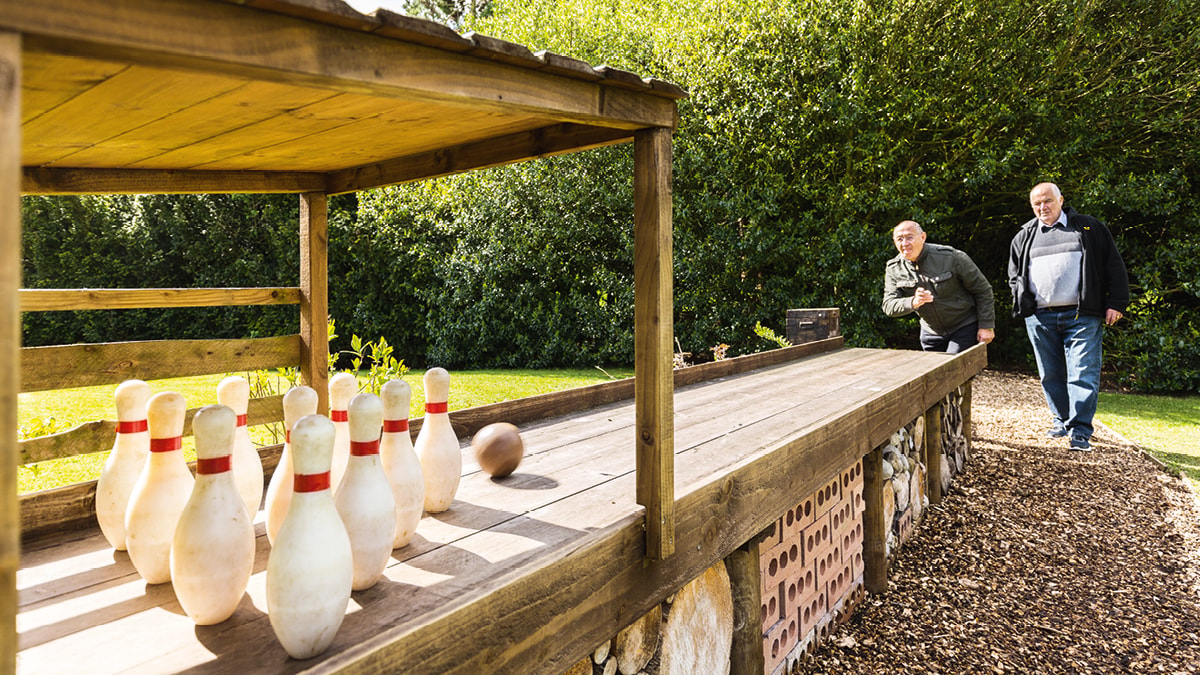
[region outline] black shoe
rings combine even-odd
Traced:
[[[1069,442],[1069,447],[1071,451],[1090,452],[1091,450],[1090,442],[1088,438],[1080,435],[1074,435]]]

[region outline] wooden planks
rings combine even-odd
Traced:
[[[134,378],[147,380],[215,373],[246,371],[296,365],[299,361],[300,349],[299,335],[238,340],[173,340],[90,344],[25,348],[21,350],[22,391],[30,392],[119,383]]]
[[[16,578],[19,562],[19,526],[17,504],[17,440],[18,431],[17,404],[21,375],[20,370],[11,366],[19,357],[21,333],[18,293],[21,267],[21,224],[19,191],[21,87],[22,75],[21,36],[0,28],[0,359],[11,365],[0,369],[0,672],[14,672],[17,648],[16,626]]]
[[[671,137],[669,129],[657,129],[637,132],[634,151],[634,177],[635,377],[635,405],[637,412],[636,442],[638,466],[637,502],[646,508],[646,554],[651,559],[664,559],[674,551],[673,386],[673,306],[671,180]]]
[[[72,310],[231,306],[295,304],[300,303],[300,289],[287,287],[265,288],[198,288],[176,289],[23,289],[19,292],[20,312]]]
[[[875,418],[919,410],[939,389],[926,387],[960,372],[952,361],[917,352],[845,349],[677,390],[678,481],[684,488],[678,504],[678,549],[670,559],[646,562],[642,511],[632,504],[636,492],[635,459],[627,450],[635,423],[632,404],[614,404],[530,425],[523,430],[529,454],[511,480],[495,481],[468,465],[459,496],[450,512],[424,519],[412,546],[396,552],[381,586],[357,594],[331,652],[321,661],[293,662],[274,641],[263,605],[264,536],[249,594],[230,622],[197,630],[182,614],[166,586],[148,588],[138,580],[126,556],[97,547],[98,534],[53,546],[31,545],[21,572],[23,665],[37,672],[78,672],[80,665],[69,653],[86,660],[89,671],[328,672],[344,667],[354,672],[545,673],[556,675],[698,573],[737,549],[806,494],[860,456],[878,429],[893,428],[901,422]]]

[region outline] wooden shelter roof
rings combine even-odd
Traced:
[[[0,0],[0,28],[22,33],[22,191],[28,193],[175,192],[346,192],[632,140],[636,130],[677,125],[676,100],[687,94],[673,84],[547,52],[472,33],[461,35],[442,25],[382,10],[363,15],[339,0],[135,0],[102,4],[89,0]]]

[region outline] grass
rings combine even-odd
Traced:
[[[558,369],[554,370],[484,370],[451,372],[449,410],[455,410],[604,382],[612,378],[632,377],[632,369]],[[18,416],[22,437],[32,437],[68,430],[86,422],[117,418],[112,396],[115,386],[96,386],[62,391],[23,393],[18,397]],[[21,494],[97,479],[108,453],[103,451],[23,466],[18,471],[19,490]],[[211,375],[150,381],[153,392],[174,391],[184,395],[189,409],[216,403],[216,385],[225,375]],[[410,416],[423,417],[424,396],[423,372],[409,372],[403,379],[411,385],[413,393]],[[262,445],[278,443],[277,434],[269,425],[251,428],[253,440]],[[287,389],[286,381],[272,375],[267,382],[277,392]],[[195,459],[194,446],[188,437],[184,442],[185,458]]]
[[[1200,492],[1200,396],[1176,397],[1106,393],[1101,393],[1097,419],[1164,462],[1168,467],[1189,479],[1194,489]]]

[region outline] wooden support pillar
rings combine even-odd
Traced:
[[[328,196],[323,193],[305,193],[300,196],[300,281],[301,382],[316,389],[318,397],[318,413],[329,414],[328,391],[328,263],[327,259],[328,245]]]
[[[885,522],[884,516],[882,464],[883,460],[883,446],[878,446],[863,458],[864,531],[863,536],[864,584],[868,592],[876,595],[886,593],[888,584],[887,577],[888,562],[886,537],[891,523]]]
[[[972,455],[972,424],[971,420],[972,402],[972,386],[974,378],[973,377],[963,384],[963,394],[961,404],[961,410],[963,429],[963,437],[966,444],[966,457],[969,459]]]
[[[10,673],[16,670],[17,635],[16,626],[17,600],[16,581],[20,552],[20,527],[17,476],[19,462],[17,406],[20,380],[20,355],[21,326],[19,296],[21,269],[20,177],[21,173],[21,37],[17,33],[0,31],[0,359],[11,365],[0,368],[0,531],[0,672]]]
[[[650,559],[665,559],[675,551],[674,499],[673,378],[672,158],[671,129],[657,128],[636,132],[634,148],[635,387],[637,475],[636,486],[637,502],[646,508],[646,556]]]
[[[762,604],[762,587],[760,561],[760,537],[756,538],[731,552],[725,559],[726,569],[730,578],[733,606],[733,633],[731,653],[730,675],[761,675],[765,669],[765,659],[763,647]]]
[[[925,412],[925,462],[927,470],[927,494],[930,504],[939,504],[942,500],[942,428],[943,403],[939,402]]]

